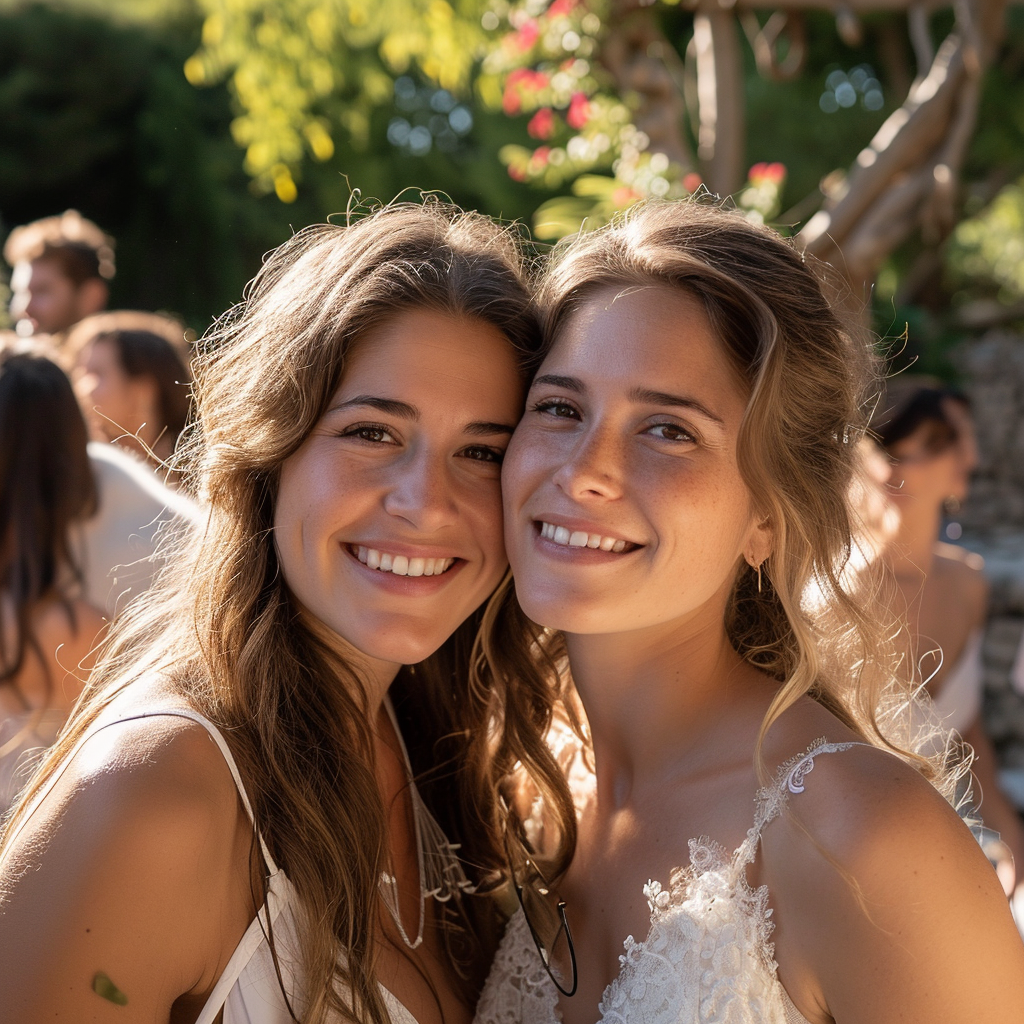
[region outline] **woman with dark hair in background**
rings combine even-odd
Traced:
[[[0,344],[0,625],[0,811],[5,810],[24,781],[18,772],[20,758],[28,749],[51,744],[79,692],[90,667],[90,654],[104,626],[100,612],[80,598],[81,574],[72,552],[71,531],[95,511],[96,491],[86,451],[86,427],[65,372],[39,352],[12,338]]]
[[[74,375],[77,393],[95,439],[113,442],[158,466],[166,464],[189,417],[191,376],[188,366],[188,356],[182,325],[156,314],[125,311],[95,315],[77,324],[69,334],[66,346],[75,360]]]
[[[987,611],[988,589],[980,556],[939,539],[944,514],[955,512],[967,497],[971,473],[976,468],[978,455],[969,403],[965,395],[929,378],[899,376],[891,379],[871,428],[892,463],[885,495],[896,516],[893,535],[884,545],[882,556],[893,572],[900,601],[894,612],[908,621],[909,658],[918,665],[944,726],[957,731],[975,752],[971,767],[978,784],[975,794],[985,826],[997,830],[1016,862],[1018,877],[1024,872],[1024,825],[999,787],[995,754],[981,718],[983,681],[982,644]],[[1000,877],[1008,894],[1014,891],[1014,873],[1008,859],[999,862]]]

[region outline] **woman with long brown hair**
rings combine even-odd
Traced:
[[[871,384],[869,352],[831,308],[809,261],[773,232],[730,212],[697,203],[652,203],[557,247],[540,292],[547,346],[503,468],[506,542],[516,583],[489,617],[484,642],[498,703],[504,687],[529,677],[563,681],[566,718],[580,711],[581,750],[564,747],[575,813],[537,803],[525,788],[508,793],[508,853],[523,911],[512,918],[478,1009],[480,1024],[725,1022],[729,1024],[860,1024],[1017,1019],[1024,1004],[1024,952],[996,878],[973,836],[931,781],[952,792],[942,769],[912,751],[905,712],[914,681],[899,681],[896,653],[868,595],[856,593],[848,571],[854,532],[848,498]]]
[[[506,572],[501,525],[499,465],[518,416],[539,333],[518,238],[485,218],[431,203],[388,206],[349,224],[307,227],[269,256],[241,306],[204,338],[196,365],[197,418],[181,457],[207,515],[198,539],[183,539],[158,584],[119,621],[78,711],[8,822],[0,849],[0,1004],[11,1019],[236,1022],[467,1022],[496,931],[493,904],[470,893],[504,861],[493,833],[491,745],[507,749],[500,772],[519,757],[545,762],[539,734],[545,709],[537,698],[515,720],[520,736],[496,732],[486,693],[469,685],[470,651],[483,605]]]
[[[29,750],[50,745],[81,689],[81,679],[88,674],[92,651],[104,626],[100,612],[81,598],[81,572],[73,552],[73,530],[95,510],[96,488],[86,450],[86,428],[67,376],[43,351],[13,337],[0,343],[0,640],[0,813],[6,809],[23,783],[21,759]]]

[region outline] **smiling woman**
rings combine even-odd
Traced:
[[[24,794],[0,841],[0,1005],[11,1019],[282,1023],[467,1021],[495,942],[497,921],[491,901],[472,894],[504,864],[492,778],[520,760],[557,775],[542,742],[547,707],[533,694],[518,700],[512,728],[502,726],[492,694],[469,681],[470,652],[484,605],[505,573],[499,467],[522,404],[540,335],[517,236],[482,217],[429,203],[386,207],[349,224],[308,227],[271,255],[240,305],[201,343],[196,368],[197,419],[185,446],[208,521],[200,541],[181,540],[159,585],[119,621],[67,730]]]
[[[723,1023],[729,1024],[862,1024],[1015,1019],[1024,1003],[1024,952],[992,870],[970,832],[938,791],[951,795],[950,775],[912,750],[903,716],[888,713],[914,699],[882,624],[846,572],[855,533],[849,501],[870,381],[868,351],[828,304],[810,262],[773,232],[713,206],[689,202],[640,205],[614,224],[556,247],[541,293],[546,350],[503,467],[506,543],[516,585],[489,614],[483,642],[496,689],[563,674],[565,718],[582,722],[576,747],[556,732],[576,806],[513,799],[505,828],[522,912],[512,918],[478,1007],[478,1024]]]

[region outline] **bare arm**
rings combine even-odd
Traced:
[[[178,719],[152,719],[106,729],[88,742],[32,817],[0,865],[0,1021],[150,1022],[169,1021],[174,1003],[211,989],[245,928],[250,909],[246,895],[247,838],[233,783],[219,753],[203,729]]]
[[[815,1024],[941,1024],[945,1022],[1018,1020],[1024,1003],[1024,950],[994,872],[971,834],[933,788],[911,769],[881,752],[858,748],[819,760],[789,820],[781,819],[772,854],[779,924],[776,951],[781,980],[803,1014]]]

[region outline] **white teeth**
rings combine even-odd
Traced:
[[[627,545],[627,541],[610,537],[606,537],[596,534],[589,534],[584,531],[571,531],[567,528],[540,521],[540,533],[542,537],[562,546],[583,547],[611,552],[620,553],[624,551]]]
[[[360,545],[355,548],[358,560],[372,569],[411,577],[440,575],[447,571],[454,562],[454,558],[430,558],[418,556],[410,557],[402,555],[394,555]]]

